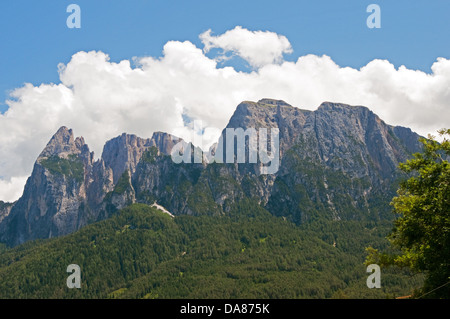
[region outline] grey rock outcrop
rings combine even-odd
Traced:
[[[14,204],[12,203],[8,203],[1,201],[0,202],[0,224],[3,220],[3,219],[7,217],[10,213],[11,209]]]
[[[399,177],[398,164],[420,150],[419,136],[407,128],[389,126],[366,107],[327,102],[322,103],[316,111],[301,110],[280,100],[264,99],[257,102],[245,101],[238,105],[226,128],[279,129],[279,169],[273,174],[261,174],[262,163],[241,163],[209,164],[206,156],[201,163],[174,163],[170,155],[174,146],[183,141],[185,151],[195,149],[192,145],[166,133],[155,132],[151,138],[145,139],[125,133],[105,143],[101,158],[96,161],[82,137],[75,138],[71,130],[63,126],[51,139],[36,161],[32,175],[28,180],[22,197],[14,204],[0,203],[0,240],[11,245],[17,245],[32,239],[60,236],[73,232],[90,223],[109,217],[119,209],[135,202],[162,205],[175,215],[186,214],[228,214],[243,199],[250,199],[275,215],[286,217],[300,224],[316,218],[340,219],[375,219],[386,218],[390,209],[388,203],[395,193],[396,181]],[[226,145],[225,129],[220,141]],[[213,149],[218,152],[220,143]],[[247,150],[250,143],[246,140]]]
[[[167,134],[158,132],[150,139],[143,139],[133,135],[124,134],[106,143],[101,159],[94,161],[94,154],[89,149],[82,137],[75,138],[72,130],[62,126],[50,140],[37,159],[31,175],[26,184],[22,197],[14,204],[0,204],[0,240],[14,246],[33,239],[42,238],[48,238],[65,235],[77,230],[88,224],[107,217],[116,210],[136,201],[130,177],[129,181],[130,187],[121,192],[117,191],[117,183],[125,171],[133,174],[143,153],[152,146],[159,147],[166,152],[170,152],[171,147],[178,139]]]

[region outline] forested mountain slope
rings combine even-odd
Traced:
[[[381,289],[369,289],[366,285],[367,272],[364,264],[364,248],[368,246],[385,247],[384,237],[391,227],[390,222],[350,221],[333,222],[325,219],[300,226],[280,217],[276,217],[248,200],[244,200],[234,206],[230,213],[222,216],[171,216],[161,211],[143,204],[135,204],[116,213],[109,219],[95,223],[67,236],[52,239],[33,241],[0,253],[0,298],[386,298],[410,294],[413,288],[421,284],[421,277],[413,276],[406,272],[393,269],[383,269]],[[81,289],[69,289],[66,285],[67,274],[66,269],[69,264],[78,264],[81,269]]]

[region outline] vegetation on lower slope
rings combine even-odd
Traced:
[[[370,245],[382,249],[388,244],[384,239],[392,225],[388,222],[334,221],[320,220],[314,223],[299,226],[281,217],[275,217],[251,201],[243,200],[234,206],[233,210],[222,216],[179,216],[174,218],[154,208],[141,204],[135,204],[118,212],[111,218],[88,226],[73,234],[58,238],[31,242],[0,253],[0,298],[383,298],[409,294],[421,283],[420,277],[412,277],[406,272],[393,269],[382,269],[382,289],[369,289],[366,285],[367,272],[363,263],[365,255],[364,248]],[[78,264],[81,268],[81,289],[69,289],[66,285],[68,264]]]

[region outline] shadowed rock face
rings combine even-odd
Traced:
[[[86,188],[85,177],[92,164],[92,154],[82,138],[74,139],[73,132],[65,127],[61,127],[49,142],[36,161],[32,174],[26,184],[23,195],[13,206],[9,214],[0,225],[1,235],[11,244],[18,244],[31,239],[40,238],[45,238],[67,234],[84,224],[83,217],[80,213],[81,204],[86,196]]]
[[[6,218],[9,214],[13,205],[13,203],[6,203],[2,201],[0,201],[0,223],[2,222],[4,218]]]
[[[133,175],[144,152],[151,147],[156,147],[163,154],[169,155],[172,148],[179,139],[173,137],[168,134],[160,132],[155,132],[151,138],[147,139],[140,138],[135,135],[130,135],[123,133],[122,135],[107,142],[104,147],[102,156],[105,166],[111,168],[113,173],[113,182],[115,185],[125,170],[129,170]]]
[[[299,223],[306,222],[316,216],[333,219],[383,219],[390,208],[387,204],[395,193],[395,182],[399,175],[398,164],[420,150],[419,136],[407,128],[389,126],[366,107],[325,102],[315,111],[300,110],[280,100],[264,99],[257,102],[241,102],[226,128],[278,128],[280,138],[280,168],[275,174],[260,175],[261,164],[205,164],[175,164],[170,157],[171,150],[181,139],[156,131],[151,138],[145,139],[125,133],[105,143],[101,159],[96,161],[82,137],[75,138],[71,129],[61,127],[38,157],[31,176],[28,180],[22,197],[14,204],[0,202],[0,240],[11,245],[16,245],[32,239],[60,236],[73,232],[90,223],[108,217],[118,209],[135,202],[164,205],[172,214],[224,214],[243,198],[251,198],[275,215],[287,217]]]
[[[12,204],[3,203],[0,207],[0,239],[11,245],[16,245],[32,239],[54,237],[68,234],[90,223],[109,216],[105,212],[107,204],[104,200],[107,194],[113,194],[107,198],[114,204],[113,211],[135,201],[134,190],[128,190],[122,194],[113,192],[118,181],[125,171],[133,173],[143,153],[152,146],[160,148],[166,152],[170,151],[173,144],[171,135],[163,133],[155,133],[153,139],[143,139],[133,135],[124,134],[107,142],[101,159],[94,161],[94,154],[90,152],[82,137],[75,138],[72,130],[62,126],[51,139],[39,156],[34,166],[31,176],[27,181],[23,195],[16,203]]]

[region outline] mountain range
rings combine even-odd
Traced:
[[[314,111],[303,110],[292,106],[281,100],[263,99],[257,102],[244,101],[238,105],[222,134],[221,141],[226,141],[225,130],[230,128],[279,129],[279,168],[274,174],[262,174],[262,162],[209,163],[206,157],[199,163],[175,163],[171,156],[173,148],[181,142],[186,150],[197,150],[193,145],[167,133],[156,132],[148,139],[125,133],[105,143],[101,157],[97,161],[82,137],[75,137],[71,129],[61,126],[38,157],[20,199],[13,203],[0,202],[0,241],[10,246],[16,246],[31,240],[58,237],[73,233],[90,224],[113,216],[117,211],[134,203],[160,205],[173,215],[202,215],[219,216],[230,213],[242,200],[249,200],[274,215],[301,225],[320,218],[331,221],[350,220],[362,220],[373,221],[391,219],[389,203],[395,194],[401,174],[397,167],[414,153],[421,151],[419,136],[408,128],[388,125],[367,107],[324,102]],[[215,154],[223,144],[219,142],[211,150]]]

